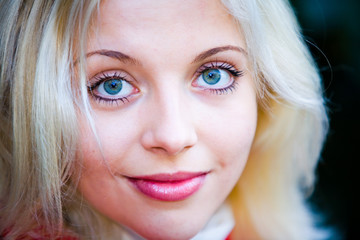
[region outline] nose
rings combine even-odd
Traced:
[[[189,101],[178,91],[174,91],[174,87],[170,90],[162,89],[153,94],[150,101],[148,103],[146,109],[146,114],[144,118],[145,124],[145,129],[142,135],[141,142],[142,146],[148,151],[158,154],[165,154],[171,156],[173,156],[193,147],[198,140],[192,114],[189,105]]]

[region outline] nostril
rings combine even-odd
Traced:
[[[182,151],[190,149],[197,141],[196,126],[193,121],[193,115],[190,113],[192,109],[185,108],[186,104],[184,106],[181,96],[169,95],[169,92],[161,92],[162,94],[159,93],[154,101],[149,103],[149,108],[146,109],[148,118],[144,121],[144,125],[141,142],[143,147],[148,151],[158,154],[176,155],[182,152]]]
[[[196,135],[191,128],[187,128],[187,131],[176,130],[170,133],[164,134],[161,129],[157,128],[158,129],[153,129],[144,134],[141,142],[143,147],[148,151],[150,151],[156,154],[176,155],[193,147],[196,143],[197,139]],[[175,131],[178,131],[177,134]]]
[[[166,149],[165,149],[161,147],[152,147],[151,150],[153,153],[160,154],[166,154],[167,153]]]
[[[151,151],[153,151],[155,153],[159,154],[176,155],[186,150],[191,148],[191,146],[186,144],[184,143],[186,142],[169,142],[171,141],[165,142],[166,141],[160,142],[159,140],[158,145],[152,146]]]

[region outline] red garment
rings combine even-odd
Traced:
[[[65,236],[61,237],[55,239],[57,240],[79,240],[78,238],[70,236]],[[44,237],[34,237],[36,238],[32,238],[32,240],[48,240],[48,238]],[[230,238],[231,233],[223,240],[231,240],[231,236]],[[21,237],[16,240],[21,240],[25,239],[30,240],[29,238]],[[3,239],[1,238],[7,236],[5,235],[1,235],[0,237],[1,237],[0,239]]]
[[[17,240],[48,240],[49,238],[45,236],[41,237],[30,236],[34,234],[30,234],[26,236],[21,236],[16,239]],[[63,236],[55,239],[56,240],[80,240],[76,237],[70,236]],[[1,235],[0,234],[0,239],[3,239],[8,233],[8,231],[4,231],[6,232]],[[231,240],[231,234],[233,232],[230,232],[230,234],[223,240]]]
[[[46,237],[37,237],[25,236],[21,236],[16,239],[17,240],[47,240],[50,238]],[[70,236],[62,236],[64,237],[59,237],[54,240],[79,240],[78,238]],[[0,235],[0,239],[5,239],[6,235],[4,234],[2,235]]]
[[[48,240],[49,238],[49,236],[38,236],[40,235],[39,231],[40,233],[41,228],[26,234],[18,237],[17,236],[16,240]],[[58,237],[54,240],[80,240],[76,237],[70,236],[60,236],[62,237]],[[8,234],[10,232],[9,230],[5,230],[0,236],[0,240],[5,239],[5,238]]]
[[[231,236],[232,232],[228,233],[230,234],[223,240],[231,240]]]

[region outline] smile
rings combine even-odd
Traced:
[[[209,172],[198,172],[194,173],[184,172],[178,172],[173,174],[159,174],[146,176],[128,177],[128,179],[133,185],[138,190],[142,193],[149,197],[157,200],[166,201],[178,201],[183,200],[189,197],[199,190],[203,184],[206,176]]]

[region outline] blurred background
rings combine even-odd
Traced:
[[[302,28],[302,32],[315,59],[322,75],[325,95],[328,100],[328,111],[330,118],[330,131],[323,151],[322,158],[317,169],[318,178],[314,194],[310,200],[318,211],[324,213],[326,225],[334,227],[338,234],[330,239],[360,239],[359,231],[354,231],[358,224],[355,214],[355,195],[358,195],[359,189],[355,176],[360,173],[354,164],[360,160],[360,156],[356,150],[360,149],[359,143],[360,127],[360,20],[360,1],[356,0],[290,0]]]

